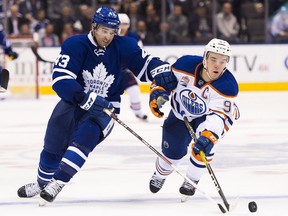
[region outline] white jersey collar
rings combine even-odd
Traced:
[[[88,38],[93,45],[97,47],[98,47],[98,46],[95,41],[92,35],[91,30],[88,35]]]

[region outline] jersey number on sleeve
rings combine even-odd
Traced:
[[[240,115],[239,109],[237,105],[234,103],[232,105],[231,101],[225,101],[224,104],[224,111],[227,113],[231,112],[231,109],[233,113],[236,120],[239,119]]]
[[[60,54],[57,58],[55,64],[61,67],[66,68],[70,59],[71,58],[67,55],[62,55]]]

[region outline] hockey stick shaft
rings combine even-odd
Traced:
[[[127,125],[117,117],[117,115],[110,110],[106,109],[103,110],[103,111],[131,133],[143,143],[151,150],[160,158],[172,167],[174,171],[175,171],[187,181],[192,185],[204,196],[210,201],[215,204],[217,204],[220,209],[222,213],[226,213],[226,211],[223,206],[219,203],[218,203],[210,196],[203,191],[199,189],[197,185],[184,174],[175,166],[162,154],[151,145],[133,130]]]
[[[47,63],[54,64],[54,62],[53,61],[49,61],[42,58],[37,51],[37,48],[35,46],[31,46],[31,49],[37,60],[42,62]]]
[[[210,164],[209,164],[203,151],[200,151],[200,155],[206,167],[213,182],[225,206],[228,211],[230,210],[230,206],[219,183]],[[187,128],[191,136],[196,143],[197,139],[197,138],[195,133],[186,116],[184,116],[184,121]]]

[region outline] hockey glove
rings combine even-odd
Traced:
[[[104,108],[111,110],[109,109],[113,109],[113,105],[108,101],[102,97],[98,95],[94,92],[91,91],[87,93],[85,98],[84,99],[79,105],[82,109],[86,110],[92,114],[97,116],[97,115],[105,113],[103,111]]]
[[[209,154],[214,145],[217,141],[218,140],[217,135],[216,135],[210,131],[206,130],[204,130],[201,134],[201,135],[197,140],[193,147],[193,151],[195,154],[199,154],[201,150],[202,151],[206,154],[205,155]]]
[[[15,51],[10,51],[8,54],[9,59],[13,60],[18,58],[18,53],[14,52]]]
[[[154,79],[157,86],[162,86],[167,92],[168,94],[172,93],[170,92],[175,89],[177,85],[177,80],[174,74],[171,70],[171,66],[167,64],[163,65],[162,65],[156,68],[151,71],[151,74]]]
[[[151,112],[157,117],[160,118],[164,116],[164,113],[160,111],[160,110],[165,103],[169,100],[169,96],[164,88],[160,86],[157,86],[153,84],[151,86],[150,93],[150,97],[149,104]]]

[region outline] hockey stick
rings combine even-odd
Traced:
[[[212,168],[208,162],[203,151],[200,151],[200,155],[205,165],[208,170],[209,174],[210,175],[213,182],[227,210],[228,212],[230,209],[230,205],[227,200],[221,187],[216,177]],[[186,116],[184,116],[184,121],[187,128],[191,136],[196,143],[197,139],[197,138],[195,133]]]
[[[140,136],[133,130],[117,117],[115,113],[113,113],[113,111],[106,109],[103,110],[103,111],[112,118],[118,123],[126,129],[136,137],[143,143],[159,157],[172,167],[173,169],[174,170],[194,187],[204,196],[210,201],[215,204],[217,204],[220,209],[222,213],[226,213],[226,211],[224,207],[219,203],[216,202],[211,196],[207,195],[204,191],[200,190],[196,184],[185,175],[175,166],[163,155],[158,151],[151,145],[145,140]]]
[[[0,71],[0,82],[1,80],[0,87],[0,92],[2,92],[2,93],[6,91],[8,87],[9,77],[9,71],[6,69],[2,69],[2,71]]]
[[[35,46],[31,46],[31,49],[37,60],[42,62],[47,63],[54,64],[54,62],[52,61],[46,60],[41,57],[37,51],[37,48]]]

